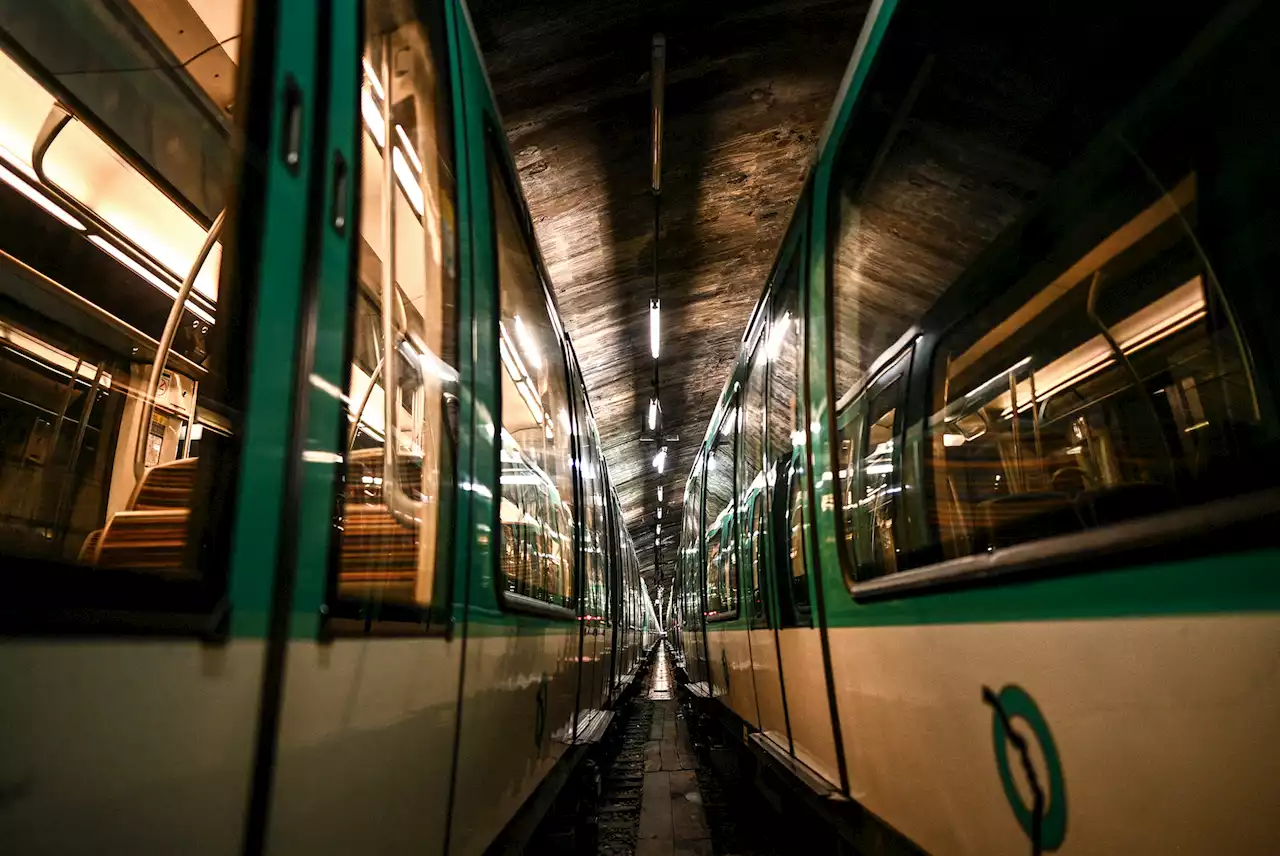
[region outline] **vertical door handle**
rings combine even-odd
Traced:
[[[293,77],[289,76],[285,83],[281,141],[281,158],[290,172],[296,175],[300,164],[303,129],[303,92]]]

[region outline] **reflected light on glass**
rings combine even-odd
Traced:
[[[514,317],[514,324],[517,338],[521,347],[522,352],[535,369],[542,369],[542,362],[539,350],[536,342],[524,324],[520,316],[517,313]]]

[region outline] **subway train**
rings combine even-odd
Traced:
[[[941,0],[879,0],[873,3],[796,209],[686,483],[670,632],[685,687],[732,757],[747,758],[765,794],[821,815],[860,851],[938,854],[1277,853],[1280,838],[1280,557],[1276,535],[1280,509],[1280,293],[1271,281],[1280,265],[1280,123],[1273,101],[1280,70],[1280,8],[1265,1],[1154,7],[1137,1],[957,4]]]
[[[653,631],[636,555],[611,484],[574,351],[561,325],[464,4],[458,0],[64,0],[56,3],[0,2],[0,637],[0,852],[19,854],[481,853],[514,824],[526,826],[603,733],[642,665]]]

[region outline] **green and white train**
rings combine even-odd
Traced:
[[[807,183],[686,485],[673,635],[690,691],[751,749],[775,794],[784,782],[866,851],[905,849],[940,854],[1275,853],[1280,846],[1280,489],[1280,293],[1272,279],[1280,268],[1280,128],[1274,94],[1280,78],[1280,8],[1269,2],[1166,5],[1122,1],[962,4],[937,0],[881,0],[873,4]]]
[[[641,666],[649,633],[637,558],[607,474],[576,359],[560,324],[465,8],[460,0],[3,0],[0,4],[0,721],[0,852],[22,854],[478,853],[535,812],[608,725],[613,709]]]

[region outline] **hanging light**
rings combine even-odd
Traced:
[[[662,518],[662,508],[660,505],[657,509],[657,519],[661,520]]]
[[[664,473],[667,453],[666,446],[662,447],[653,460],[653,464],[660,474]]]
[[[658,403],[656,398],[651,398],[648,407],[648,427],[650,431],[656,430],[657,413],[658,409]]]
[[[657,489],[657,498],[659,502],[663,502],[663,488],[660,484]]]
[[[655,360],[659,358],[660,348],[660,300],[656,298],[650,299],[650,343],[652,356]]]

